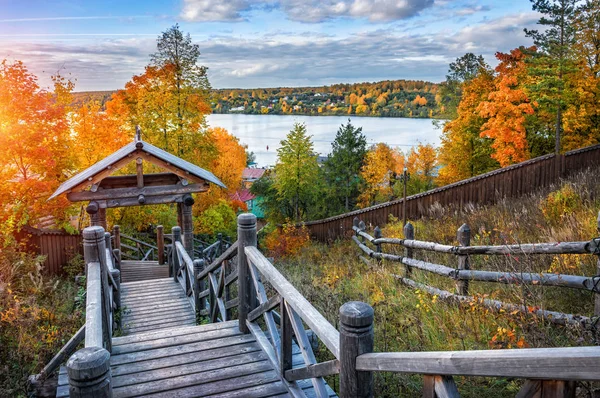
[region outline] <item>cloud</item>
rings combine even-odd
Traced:
[[[530,41],[522,32],[523,27],[533,27],[539,16],[535,13],[525,13],[505,16],[454,30],[445,30],[435,33],[422,29],[403,31],[388,27],[342,35],[294,32],[273,32],[251,35],[224,35],[212,36],[198,42],[202,54],[199,62],[209,67],[209,78],[214,88],[320,85],[344,82],[373,81],[388,79],[411,79],[442,81],[451,62],[468,51],[483,55],[490,64],[495,65],[494,51],[505,52],[520,45],[529,45]],[[76,90],[99,90],[121,88],[135,74],[140,74],[149,60],[148,54],[155,52],[155,41],[152,37],[99,39],[94,42],[52,42],[22,43],[0,42],[0,59],[6,57],[23,60],[34,73],[42,76],[42,82],[46,82],[48,74],[63,67],[77,78]]]
[[[201,22],[212,21],[231,21],[231,22],[245,20],[242,16],[242,12],[247,11],[250,7],[250,2],[246,0],[184,0],[184,5],[180,16],[187,21]]]
[[[275,9],[281,9],[290,20],[308,23],[317,23],[338,18],[364,19],[373,22],[389,22],[413,17],[426,8],[433,6],[435,0],[231,0],[227,1],[217,0],[184,0],[184,5],[180,16],[188,21],[243,21],[245,13],[258,8]]]
[[[455,12],[455,15],[460,16],[465,16],[472,15],[479,12],[489,11],[491,7],[487,6],[477,5],[479,6],[471,6],[459,9]]]

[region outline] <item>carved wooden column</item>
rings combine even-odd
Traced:
[[[187,252],[192,259],[194,258],[193,247],[193,230],[192,207],[195,201],[191,195],[185,195],[183,199],[182,208],[182,222],[183,244]]]

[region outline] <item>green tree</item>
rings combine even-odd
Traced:
[[[313,144],[310,137],[307,133],[305,124],[295,123],[293,129],[290,131],[285,139],[281,141],[281,147],[277,150],[278,154],[278,159],[275,168],[275,176],[274,185],[280,199],[289,203],[293,209],[293,217],[298,221],[307,215],[307,211],[314,193],[314,187],[317,180],[319,168],[317,162],[317,157],[314,153]]]
[[[568,75],[574,71],[573,62],[573,46],[575,42],[575,32],[574,22],[577,9],[576,4],[578,0],[531,0],[534,11],[541,12],[542,16],[537,23],[545,28],[541,31],[524,29],[526,36],[532,38],[538,49],[528,58],[529,66],[529,75],[533,77],[532,81],[528,88],[532,94],[533,99],[539,103],[541,110],[555,115],[555,153],[559,154],[561,147],[562,113],[568,102],[568,94],[565,83]]]
[[[450,118],[455,118],[457,115],[457,109],[462,97],[464,85],[470,81],[478,75],[480,71],[488,68],[482,55],[477,56],[472,53],[468,53],[458,58],[449,65],[448,75],[446,75],[446,80],[440,86],[438,103],[439,101],[444,109],[443,113]]]
[[[338,198],[343,199],[344,207],[347,212],[353,207],[359,194],[358,188],[360,184],[360,170],[363,164],[364,158],[367,152],[367,142],[365,137],[362,133],[362,127],[357,128],[352,125],[349,118],[348,123],[340,127],[337,132],[336,137],[332,145],[332,152],[329,156],[325,164],[326,176],[327,181],[330,185],[335,187],[333,194]]]

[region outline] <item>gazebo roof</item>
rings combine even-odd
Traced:
[[[89,186],[98,186],[101,181],[129,163],[141,159],[164,169],[178,176],[182,179],[188,179],[195,182],[212,183],[223,188],[227,188],[217,177],[210,172],[191,163],[175,156],[155,146],[143,141],[137,136],[136,140],[126,145],[112,154],[66,181],[53,194],[49,199],[55,198],[59,195],[76,190],[82,191]]]

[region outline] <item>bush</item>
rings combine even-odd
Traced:
[[[547,195],[547,197],[540,204],[540,209],[546,220],[553,225],[558,225],[563,219],[566,216],[573,213],[582,207],[582,201],[579,195],[571,184],[565,184],[562,188]]]
[[[265,246],[273,256],[278,258],[285,257],[295,256],[310,240],[308,229],[303,225],[299,228],[292,222],[289,221],[280,228],[274,230],[265,237]]]
[[[25,253],[21,253],[9,246],[4,248],[0,254],[0,348],[0,396],[26,396],[27,376],[38,373],[42,368],[72,336],[84,322],[82,310],[75,308],[73,300],[76,290],[73,280],[47,277],[43,272],[43,257],[35,256]]]

